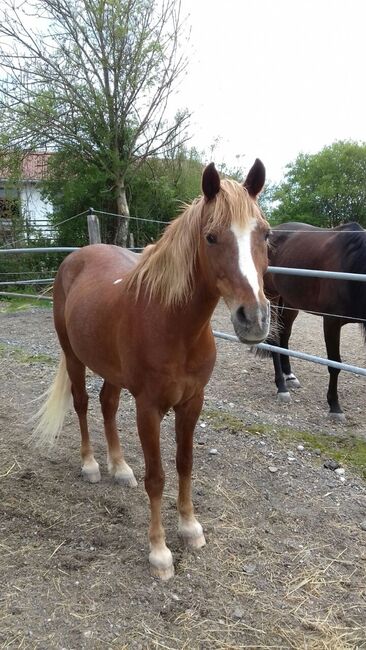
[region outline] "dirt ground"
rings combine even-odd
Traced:
[[[174,555],[176,576],[164,584],[149,576],[147,536],[148,504],[143,485],[143,461],[135,427],[133,400],[124,393],[119,418],[127,459],[136,473],[137,489],[119,487],[108,478],[98,394],[101,383],[98,377],[89,377],[90,423],[103,478],[99,484],[85,484],[80,477],[78,430],[74,413],[67,418],[59,446],[43,454],[27,445],[31,426],[26,422],[36,407],[31,401],[47,388],[55,372],[58,350],[50,310],[33,308],[0,314],[0,648],[75,650],[86,648],[109,650],[182,649],[297,648],[339,650],[366,647],[366,484],[360,473],[344,462],[344,477],[322,466],[327,457],[316,436],[365,439],[365,378],[341,372],[339,397],[348,419],[344,425],[335,425],[326,419],[327,368],[295,360],[294,369],[302,383],[289,406],[276,403],[271,360],[258,359],[243,345],[217,340],[218,362],[206,392],[205,406],[195,434],[194,503],[206,534],[207,546],[195,554],[183,548],[177,536],[175,453],[172,414],[163,419],[162,446],[167,478],[163,511],[168,543]],[[302,314],[295,325],[291,347],[324,355],[320,318]],[[342,334],[343,360],[365,367],[365,350],[357,326],[347,325]],[[214,316],[214,328],[233,333],[225,308],[221,305]],[[313,435],[316,445],[308,443]]]

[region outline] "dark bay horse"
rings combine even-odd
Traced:
[[[323,329],[328,358],[340,362],[340,332],[343,325],[356,322],[361,323],[364,335],[366,335],[366,283],[355,281],[293,276],[267,273],[265,277],[265,293],[276,307],[279,339],[271,342],[287,349],[293,323],[300,310],[316,313],[323,312]],[[328,230],[315,227],[307,224],[294,222],[282,224],[272,229],[270,237],[269,256],[269,265],[276,266],[356,273],[366,273],[366,232],[358,223],[350,223]],[[277,354],[272,354],[275,371],[275,380],[278,390],[278,398],[283,401],[290,401],[289,386],[300,386],[298,380],[291,370],[290,360],[288,356]],[[329,382],[327,396],[330,417],[340,420],[345,418],[339,403],[337,387],[339,370],[328,366]]]
[[[85,387],[85,367],[89,368],[104,379],[100,400],[108,449],[108,468],[115,479],[130,486],[137,485],[133,471],[125,462],[117,431],[116,418],[121,388],[127,388],[135,398],[138,431],[145,459],[145,487],[150,501],[151,517],[149,533],[150,547],[149,559],[153,574],[163,579],[169,579],[174,573],[172,555],[166,544],[161,518],[161,507],[164,479],[160,450],[160,426],[162,418],[170,408],[174,408],[177,450],[176,465],[179,478],[178,507],[178,533],[190,547],[199,548],[206,543],[202,528],[195,517],[191,496],[192,449],[194,429],[202,407],[205,387],[214,367],[216,350],[209,320],[221,296],[230,310],[235,332],[241,341],[251,343],[265,339],[269,330],[269,303],[263,292],[263,276],[267,268],[267,242],[269,227],[258,207],[256,199],[264,184],[266,170],[257,158],[243,185],[229,180],[221,180],[212,162],[204,171],[202,179],[203,196],[197,199],[167,228],[159,241],[139,255],[117,247],[100,244],[88,246],[70,254],[60,266],[54,285],[54,320],[62,351],[59,369],[46,401],[38,414],[39,421],[34,436],[38,442],[52,444],[59,435],[71,396],[79,420],[81,435],[82,475],[90,482],[100,481],[100,472],[89,438],[87,419],[88,396]]]

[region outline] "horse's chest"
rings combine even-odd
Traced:
[[[210,354],[204,358],[190,354],[188,357],[177,359],[170,359],[153,366],[145,367],[145,371],[141,375],[146,390],[160,401],[167,407],[173,406],[181,402],[189,399],[196,394],[201,392],[211,376],[215,361],[215,355]]]

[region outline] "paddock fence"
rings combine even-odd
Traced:
[[[300,351],[288,349],[264,343],[260,343],[253,347],[266,351],[278,353],[305,361],[316,363],[366,377],[366,369],[361,367],[334,361]],[[366,282],[366,274],[361,274],[294,268],[268,266],[268,272],[275,274],[284,274],[302,277],[308,277],[329,278],[339,280]],[[0,248],[0,263],[3,256],[34,254],[68,254],[81,248],[77,246],[52,246]],[[100,243],[102,239],[100,224],[100,215],[107,215],[114,218],[119,216],[112,213],[101,212],[90,209],[64,221],[70,221],[74,218],[87,215],[88,233],[88,243]],[[0,289],[4,287],[39,286],[44,285],[52,288],[54,277],[44,278],[39,276],[38,278],[18,280],[13,278],[9,280],[0,279]],[[42,293],[34,294],[12,291],[0,290],[0,297],[15,297],[40,300],[52,302],[52,297],[47,296]],[[219,331],[213,329],[213,334],[217,338],[233,342],[239,342],[238,338],[234,335]],[[140,221],[158,224],[159,228],[162,224],[167,225],[167,222],[151,220],[138,217],[129,217]],[[143,249],[132,246],[129,250],[139,251]],[[319,316],[330,315],[318,312]],[[329,314],[335,317],[342,317],[336,314]],[[360,319],[355,317],[355,322],[359,323]]]

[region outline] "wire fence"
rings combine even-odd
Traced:
[[[118,214],[90,208],[79,213],[61,220],[54,223],[45,218],[27,219],[20,230],[15,228],[8,230],[2,229],[0,220],[0,286],[4,287],[6,282],[13,291],[22,284],[21,280],[24,280],[24,286],[32,284],[36,293],[44,281],[53,278],[65,254],[75,248],[75,241],[79,247],[90,243],[88,227],[88,220],[90,215],[97,215],[101,241],[108,243],[115,243],[116,221],[120,221],[122,217]],[[129,220],[129,248],[137,252],[141,251],[144,246],[156,240],[160,235],[169,222],[161,220],[150,219],[145,216],[130,215]],[[44,254],[41,257],[34,255],[40,248]]]

